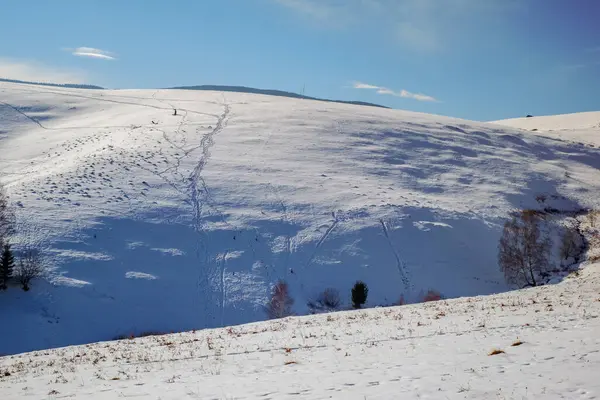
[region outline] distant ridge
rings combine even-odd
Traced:
[[[235,92],[259,94],[284,97],[331,102],[376,107],[389,109],[390,107],[372,103],[357,101],[348,101],[324,99],[307,96],[291,92],[276,90],[259,89],[241,86],[204,85],[197,85],[195,86],[187,86],[173,87],[168,89],[195,90],[216,91]]]
[[[26,81],[10,79],[0,78],[0,82],[16,83],[21,84],[28,84],[44,86],[57,87],[67,88],[88,89],[105,89],[102,87],[94,85],[82,84],[60,84],[52,83],[38,82]]]
[[[318,98],[285,91],[277,90],[261,89],[242,86],[212,85],[196,85],[194,86],[183,86],[167,88],[167,89],[190,90],[218,91],[229,92],[249,93],[292,98],[330,102],[336,103],[356,105],[366,106],[390,109],[389,107],[373,103],[358,101],[353,101],[335,100]],[[27,84],[43,86],[80,89],[96,89],[101,90],[106,89],[100,86],[85,84],[62,84],[43,82],[38,82],[19,80],[14,79],[0,78],[0,82],[4,82],[22,84]]]

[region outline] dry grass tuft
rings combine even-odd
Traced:
[[[489,354],[488,352],[488,356],[498,355],[500,354],[504,354],[505,352],[505,351],[498,349],[493,349]]]
[[[523,344],[525,342],[518,340],[511,344],[512,348],[513,347],[519,346]]]

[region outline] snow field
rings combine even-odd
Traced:
[[[289,283],[297,315],[308,312],[306,303],[329,286],[338,289],[347,308],[351,285],[360,278],[370,286],[367,307],[395,303],[403,294],[408,301],[416,299],[420,291],[434,288],[450,298],[507,291],[496,263],[497,245],[503,223],[513,210],[541,207],[536,199],[541,193],[563,210],[598,209],[600,155],[597,148],[525,132],[516,128],[401,111],[248,94],[165,90],[78,90],[0,83],[0,177],[19,213],[19,244],[31,243],[43,249],[51,269],[47,281],[36,281],[28,294],[13,288],[1,295],[0,312],[14,322],[0,329],[0,353],[6,354],[107,340],[117,336],[148,331],[170,332],[232,325],[262,320],[271,285],[281,278]]]

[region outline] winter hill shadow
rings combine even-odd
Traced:
[[[371,172],[375,175],[389,175],[402,171],[417,178],[423,178],[451,171],[464,172],[466,180],[471,181],[470,176],[477,174],[472,165],[479,165],[483,168],[489,166],[491,161],[499,165],[506,165],[507,170],[512,170],[514,163],[529,160],[526,164],[542,161],[559,162],[563,160],[575,161],[595,169],[600,169],[600,149],[581,144],[514,133],[509,135],[504,131],[493,133],[486,133],[477,131],[469,132],[462,129],[449,131],[417,131],[409,129],[399,129],[392,131],[360,131],[347,133],[356,140],[351,150],[358,157],[379,161],[377,169]],[[439,161],[434,164],[428,163],[431,158]]]
[[[364,280],[370,287],[368,306],[396,303],[402,295],[408,300],[433,287],[449,297],[469,296],[501,292],[507,289],[496,266],[495,251],[500,225],[465,215],[441,215],[432,210],[415,208],[397,208],[383,221],[387,227],[387,238],[378,219],[371,215],[358,213],[353,219],[341,220],[324,241],[300,239],[321,236],[332,225],[330,220],[311,227],[270,220],[252,221],[251,227],[244,230],[214,230],[200,236],[191,226],[180,224],[156,224],[139,220],[102,218],[94,228],[79,233],[76,239],[62,240],[51,244],[48,249],[56,266],[51,284],[34,285],[25,302],[28,310],[22,325],[7,326],[12,341],[0,344],[0,353],[14,353],[46,348],[108,340],[121,335],[139,334],[143,332],[176,332],[254,322],[266,319],[264,308],[272,285],[282,278],[289,283],[296,313],[308,314],[307,303],[328,287],[339,289],[345,307],[350,306],[350,289],[356,280]],[[8,316],[13,312],[6,301],[0,304],[0,312]],[[18,334],[26,326],[37,332],[35,336]],[[360,229],[351,229],[357,219],[363,219]],[[11,296],[23,296],[19,290],[10,290]]]

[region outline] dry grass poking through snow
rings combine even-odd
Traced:
[[[408,396],[425,394],[429,389],[434,399],[439,389],[451,398],[463,388],[469,387],[471,398],[492,398],[507,387],[515,388],[515,395],[540,395],[550,389],[565,393],[577,384],[600,390],[594,373],[600,366],[600,341],[594,333],[600,330],[600,304],[597,300],[600,287],[600,263],[583,268],[579,276],[568,278],[560,284],[486,297],[465,298],[412,305],[291,318],[226,328],[102,343],[0,358],[0,392],[8,398],[25,395],[43,397],[50,389],[71,396],[84,392],[92,399],[107,399],[118,392],[128,396],[159,396],[163,399],[186,398],[187,392],[206,398],[257,398],[268,392],[276,399],[294,398],[288,392],[291,387],[299,387],[307,398],[322,397],[334,392],[337,398],[363,398],[353,396],[360,394],[369,398],[384,398],[400,390]],[[494,349],[489,355],[504,354],[508,357],[488,357],[480,351],[485,347]],[[553,373],[560,373],[563,384],[559,384]],[[505,340],[510,336],[522,338],[510,343]]]

